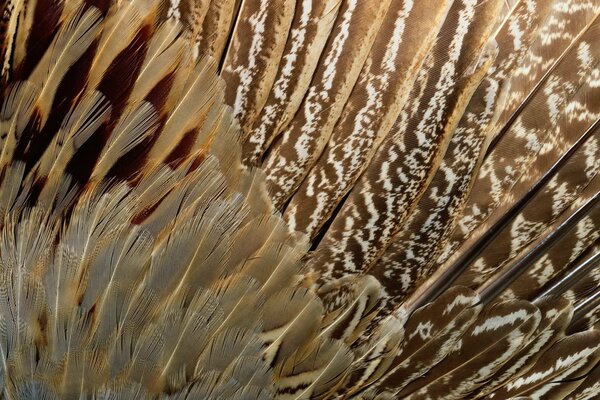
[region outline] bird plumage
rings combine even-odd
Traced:
[[[0,388],[3,398],[326,399],[459,398],[594,398],[599,391],[600,333],[599,245],[600,231],[600,84],[600,5],[594,0],[422,0],[241,0],[10,0],[2,6],[1,34],[0,189]]]

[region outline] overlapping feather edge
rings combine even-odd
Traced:
[[[578,385],[600,357],[596,330],[562,338],[572,312],[568,301],[542,299],[538,305],[515,299],[482,307],[476,292],[456,286],[432,303],[408,314],[400,307],[365,338],[359,338],[377,311],[378,282],[368,276],[351,276],[324,287],[318,295],[326,299],[329,290],[347,293],[347,303],[325,310],[314,293],[297,285],[307,242],[287,228],[271,205],[261,171],[242,169],[238,129],[221,99],[223,89],[211,60],[193,62],[185,53],[185,41],[175,23],[154,21],[156,10],[125,3],[129,10],[116,12],[116,5],[104,14],[90,7],[63,10],[58,34],[40,64],[23,80],[5,87],[2,111],[2,221],[0,349],[2,353],[2,389],[11,397],[95,395],[101,398],[126,398],[161,395],[177,398],[318,398],[336,395],[370,398],[403,395],[418,398],[440,393],[456,398],[474,394],[533,395]],[[91,58],[90,71],[39,159],[21,157],[35,153],[35,136],[52,123],[60,84],[80,58]],[[107,69],[144,30],[151,30],[140,68],[124,102],[113,104],[124,96],[102,92],[116,75]],[[87,181],[68,177],[73,158],[100,129],[108,136]],[[112,167],[142,145],[150,156],[136,173],[120,180]],[[170,85],[161,103],[153,91],[167,80]],[[428,372],[426,381],[417,379]],[[105,44],[120,43],[121,48]]]

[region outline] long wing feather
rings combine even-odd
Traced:
[[[269,92],[275,79],[277,68],[280,63],[294,13],[294,5],[292,0],[277,0],[273,1],[261,0],[252,1],[243,1],[224,62],[222,76],[232,84],[227,87],[225,99],[233,108],[234,115],[240,122],[242,133],[246,134],[258,116],[266,101]]]
[[[298,111],[278,141],[271,147],[263,165],[267,175],[271,194],[277,207],[281,207],[300,184],[310,169],[320,156],[347,101],[356,82],[390,4],[390,0],[381,1],[374,4],[352,0],[341,4],[339,11],[327,44],[321,56],[322,61],[312,78],[312,83]]]
[[[410,93],[416,74],[433,44],[449,8],[449,3],[420,1],[417,5],[411,2],[393,1],[371,48],[362,70],[322,155],[310,171],[288,204],[284,215],[291,227],[314,237],[336,207],[342,197],[346,194],[368,165],[374,153],[391,129]],[[427,16],[429,24],[420,23]]]
[[[0,24],[0,99],[0,398],[270,399],[349,398],[363,399],[424,398],[592,398],[597,390],[598,366],[600,191],[598,140],[598,26],[600,7],[592,0],[456,0],[452,1],[262,0],[14,0],[3,3]]]
[[[307,92],[321,55],[334,25],[342,1],[338,0],[319,1],[314,0],[298,2],[290,30],[289,36],[272,90],[260,114],[253,125],[245,145],[245,155],[248,163],[259,164],[264,153],[271,144],[288,125],[298,110],[303,99]]]
[[[489,66],[489,59],[481,65],[472,66],[472,55],[481,53],[493,26],[489,16],[495,14],[499,8],[500,2],[487,2],[477,7],[475,2],[458,2],[453,4],[450,14],[440,32],[450,43],[455,52],[447,52],[447,43],[438,41],[413,89],[410,102],[405,107],[405,111],[396,122],[390,137],[379,149],[370,165],[355,186],[316,250],[312,263],[327,277],[336,277],[346,272],[367,271],[383,252],[422,194],[438,165],[460,116],[473,92]]]
[[[527,52],[541,22],[549,11],[551,4],[543,1],[535,2],[519,2],[506,18],[494,38],[498,46],[498,54],[490,71],[475,92],[451,140],[440,166],[410,219],[396,236],[388,249],[371,272],[387,287],[391,305],[400,303],[404,296],[421,282],[429,274],[462,213],[463,208],[483,157],[483,153],[493,125],[506,93],[510,91],[509,78]]]

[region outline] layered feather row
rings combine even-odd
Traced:
[[[598,248],[600,215],[599,99],[600,7],[593,1],[547,0],[386,0],[375,2],[352,0],[77,0],[12,0],[2,6],[2,106],[0,114],[0,387],[5,398],[319,399],[466,398],[593,398],[598,391],[600,357]]]

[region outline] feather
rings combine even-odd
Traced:
[[[158,117],[152,105],[146,102],[140,103],[128,113],[124,114],[115,127],[108,141],[102,151],[92,173],[91,180],[100,180],[105,177],[112,166],[122,157],[153,134],[158,128]]]
[[[31,188],[27,185],[23,183],[25,176],[25,165],[21,162],[15,162],[6,169],[2,182],[3,188],[0,198],[0,211],[5,215],[11,212],[22,212]]]
[[[58,86],[68,69],[89,47],[100,29],[100,13],[94,9],[78,10],[76,16],[60,30],[55,39],[36,68],[32,73],[30,78],[31,82],[39,88],[37,107],[42,125],[47,121]]]
[[[445,43],[438,41],[417,80],[411,96],[414,102],[405,105],[405,112],[396,122],[390,137],[379,149],[370,165],[355,186],[317,248],[311,263],[319,268],[324,277],[337,277],[342,274],[368,270],[389,244],[391,238],[405,220],[415,201],[419,198],[439,163],[450,136],[458,122],[458,118],[489,65],[489,60],[485,61],[472,72],[471,58],[464,54],[478,54],[482,49],[492,28],[488,15],[495,13],[500,2],[486,2],[484,6],[476,7],[474,2],[457,2],[453,6],[439,34],[449,38],[456,52],[448,54]],[[454,79],[460,79],[461,83],[454,85]],[[418,97],[423,96],[424,101],[419,104]],[[465,47],[464,53],[458,50]],[[440,72],[448,70],[448,74]]]
[[[372,395],[379,392],[384,396],[391,396],[392,394],[384,391],[380,392],[376,386],[378,381],[390,368],[396,356],[400,344],[404,338],[404,325],[407,316],[403,315],[391,315],[387,316],[382,322],[378,324],[377,328],[372,330],[367,340],[355,350],[357,356],[351,366],[351,370],[346,379],[344,385],[339,391],[341,393],[352,393],[358,398],[368,393]]]
[[[568,270],[569,265],[575,261],[600,235],[595,227],[599,212],[596,206],[579,220],[574,223],[566,233],[541,254],[538,260],[511,284],[508,292],[517,295],[533,295],[538,291],[554,277]],[[585,203],[591,199],[599,190],[599,178],[595,178],[576,201],[561,215],[553,225],[547,228],[547,234],[562,225]],[[522,254],[528,254],[543,239],[539,239],[523,250]]]
[[[206,13],[198,40],[198,48],[203,54],[211,57],[217,60],[221,60],[224,51],[227,43],[234,18],[237,14],[237,8],[240,4],[240,0],[223,0],[225,1],[212,0]]]
[[[13,0],[2,5],[0,98],[0,398],[227,399],[562,398],[594,398],[598,390],[600,295],[597,266],[600,229],[598,139],[598,6],[591,0],[322,1],[262,0]]]
[[[9,88],[2,106],[1,114],[0,143],[2,150],[0,158],[0,169],[4,170],[12,161],[17,144],[32,115],[35,105],[35,101],[38,95],[38,89],[32,84],[28,82],[19,82]]]
[[[310,169],[320,156],[347,101],[373,44],[377,32],[391,1],[385,0],[374,4],[368,4],[358,1],[351,1],[342,3],[328,41],[321,55],[322,62],[313,75],[311,84],[300,108],[278,141],[272,145],[262,167],[266,171],[271,195],[274,200],[276,207],[280,208],[297,188]]]
[[[57,31],[64,26],[65,20],[73,16],[81,2],[77,0],[68,3],[73,5],[65,7],[59,2],[43,0],[26,1],[19,7],[17,16],[18,22],[14,35],[12,56],[10,70],[14,77],[21,80],[29,76],[42,56],[50,46]]]
[[[159,136],[148,153],[148,158],[154,166],[166,158],[181,140],[186,133],[197,128],[204,120],[209,109],[219,103],[219,94],[222,83],[214,78],[215,65],[209,61],[200,61],[194,69],[194,75],[185,83],[186,88],[179,100],[171,109],[169,115],[165,121]]]
[[[599,335],[597,331],[589,331],[569,336],[559,341],[546,351],[528,373],[506,385],[503,389],[497,392],[493,397],[504,398],[520,395],[527,395],[533,398],[539,398],[543,396],[559,396],[569,392],[569,387],[578,387],[579,381],[567,383],[572,378],[585,376],[595,365],[600,357]]]
[[[483,220],[488,219],[503,197],[503,193],[514,184],[530,164],[547,138],[555,137],[548,128],[551,124],[556,124],[567,101],[584,80],[583,75],[571,74],[572,68],[594,68],[594,57],[588,57],[586,51],[579,57],[567,57],[567,54],[577,54],[577,47],[586,48],[593,42],[594,27],[598,22],[597,17],[589,19],[589,9],[593,6],[585,4],[579,11],[582,15],[559,15],[560,20],[571,23],[580,29],[570,33],[571,40],[555,48],[548,42],[541,41],[544,45],[560,51],[559,56],[546,73],[550,76],[554,74],[555,78],[541,81],[539,89],[531,92],[523,109],[509,126],[510,131],[502,135],[482,166],[478,178],[474,184],[465,212],[444,254],[451,252],[456,255],[461,253],[454,243],[466,233],[474,230]],[[523,154],[516,158],[512,156],[515,146],[524,148]],[[463,246],[471,244],[480,234],[475,233]],[[448,264],[453,259],[443,254],[441,260]],[[512,161],[511,168],[502,168],[507,159]],[[556,99],[558,103],[549,107],[551,99]],[[581,16],[588,16],[583,22]],[[595,46],[591,45],[590,50],[594,51]],[[543,118],[539,113],[545,113]]]
[[[13,57],[13,53],[15,44],[15,38],[18,27],[18,21],[23,11],[25,5],[23,0],[11,0],[10,2],[6,2],[2,7],[2,19],[0,23],[0,57],[3,61],[0,71],[0,77],[4,78],[8,75],[11,68],[11,61]]]
[[[390,6],[387,14],[376,36],[362,70],[322,155],[310,171],[288,204],[284,215],[291,227],[313,237],[323,224],[366,167],[374,153],[389,132],[409,94],[416,74],[433,44],[449,8],[449,4],[423,1],[416,4],[411,2],[393,1]],[[431,21],[427,24],[420,23],[426,16]]]
[[[179,21],[186,27],[192,41],[196,42],[199,35],[202,33],[203,23],[208,12],[210,0],[178,0],[174,1],[172,0],[167,11],[167,16]],[[198,47],[194,46],[194,51],[198,51]]]
[[[119,54],[127,48],[128,44],[132,41],[142,28],[144,21],[152,11],[152,1],[136,0],[124,2],[120,7],[113,7],[103,22],[103,27],[92,64],[90,67],[90,74],[88,82],[90,88],[97,88],[106,73]]]
[[[134,104],[143,99],[152,100],[154,99],[147,99],[163,80],[170,79],[183,59],[184,43],[179,25],[168,20],[160,26],[155,34],[148,43],[148,49],[141,67],[136,81],[129,97],[129,102]],[[158,108],[159,106],[158,101],[154,101],[153,105]]]
[[[577,192],[589,186],[587,182],[594,177],[595,169],[594,163],[589,161],[589,157],[583,155],[588,151],[578,149],[580,145],[595,147],[595,139],[591,138],[595,129],[590,119],[584,117],[580,126],[573,118],[574,127],[570,131],[574,135],[564,134],[571,147],[522,197],[507,198],[508,206],[498,209],[496,215],[491,218],[462,245],[467,251],[457,249],[456,255],[445,261],[436,273],[437,277],[431,278],[432,282],[442,275],[461,275],[466,268],[468,272],[463,277],[470,276],[476,281],[486,274],[486,270],[498,260],[505,260],[515,256],[511,251],[522,248],[542,229],[551,221],[567,206],[569,201],[577,197]],[[568,71],[574,66],[559,65],[556,71],[557,75],[551,86],[546,92],[539,92],[539,96],[535,98],[519,117],[518,121],[525,121],[530,118],[531,129],[526,129],[524,123],[514,130],[524,135],[520,140],[530,141],[532,153],[542,153],[540,159],[544,158],[543,154],[551,151],[551,158],[561,155],[549,150],[544,150],[543,144],[546,139],[550,150],[554,138],[545,138],[546,131],[542,127],[548,120],[540,120],[538,114],[541,110],[553,114],[548,118],[555,118],[561,122],[560,126],[568,124],[568,114],[562,115],[567,119],[564,123],[560,118],[562,111],[552,111],[563,109],[554,107],[554,97],[549,95],[562,76],[571,77]],[[484,163],[477,182],[490,182],[489,172],[494,173],[494,162],[488,158]],[[498,173],[506,177],[506,182],[514,184],[520,176],[522,169],[504,169],[499,167]],[[593,67],[594,63],[586,53],[581,57],[570,60],[585,70]],[[500,142],[494,151],[500,151],[501,146],[505,146],[503,160],[507,160],[514,144],[507,139],[504,145]],[[570,94],[565,94],[566,99],[574,97],[574,104],[578,103],[577,92],[582,83],[574,83],[575,86],[564,86],[573,89]],[[577,157],[584,164],[580,176],[573,175],[570,163],[578,164]],[[531,163],[533,156],[523,154],[519,161],[514,161],[515,166],[520,162]],[[541,214],[537,211],[543,209],[550,210],[544,213],[545,222],[536,221]],[[587,30],[578,38],[583,41],[582,46],[587,48],[585,36],[591,32]],[[467,226],[459,224],[453,235],[459,235]],[[486,251],[489,255],[486,259],[477,257]],[[498,236],[497,246],[488,247]],[[445,250],[445,255],[454,246],[450,243]],[[554,180],[555,176],[561,176],[560,170],[564,181]],[[479,212],[485,208],[480,204],[477,208]],[[536,131],[542,138],[534,139]],[[591,122],[591,130],[584,127]],[[557,100],[559,105],[563,98],[559,96]],[[447,286],[453,280],[445,280]],[[565,196],[559,194],[564,188]],[[502,243],[502,234],[507,245]],[[482,274],[475,277],[475,271]],[[480,234],[486,226],[485,234]],[[495,189],[502,191],[497,184]],[[443,254],[438,261],[445,259]],[[581,90],[585,93],[585,84]],[[572,180],[572,186],[566,182]],[[529,223],[528,219],[533,219],[533,223]],[[477,183],[473,189],[477,191]],[[505,254],[500,252],[503,247]],[[594,117],[592,112],[591,117],[593,122]],[[486,201],[491,201],[492,195]],[[536,201],[530,203],[533,197]]]
[[[335,390],[336,386],[346,373],[352,357],[347,348],[339,342],[333,341],[326,341],[313,348],[296,353],[275,370],[277,394],[278,398],[289,399],[313,398],[317,399],[326,397],[329,392]]]
[[[98,92],[93,92],[88,96],[84,97],[67,117],[63,125],[40,160],[35,172],[37,178],[45,181],[39,196],[39,201],[44,204],[52,204],[59,188],[67,165],[77,151],[108,118],[111,110],[103,95]]]
[[[293,18],[294,2],[289,0],[253,0],[242,2],[238,18],[232,33],[232,38],[225,57],[221,74],[226,80],[234,84],[227,87],[225,94],[226,103],[232,106],[234,115],[239,121],[244,136],[254,122],[267,99],[268,92],[271,88],[275,79],[275,75],[282,56],[291,23]],[[267,36],[273,40],[266,42]]]
[[[321,335],[344,340],[346,344],[351,345],[355,343],[378,312],[380,303],[380,285],[372,276],[349,276],[337,281],[330,282],[319,289],[318,293],[324,304],[326,311],[323,320],[323,331]]]
[[[463,398],[475,390],[517,352],[524,346],[539,324],[541,319],[540,311],[533,305],[519,301],[511,302],[497,304],[479,315],[477,319],[454,346],[444,362],[433,368],[424,380],[417,380],[400,392],[400,396],[406,396],[410,398],[421,398],[443,393],[449,398]]]
[[[441,253],[461,214],[466,200],[483,158],[483,153],[493,125],[506,93],[510,90],[508,78],[525,55],[545,14],[549,13],[550,3],[541,1],[535,2],[518,2],[505,19],[494,38],[498,46],[498,54],[486,77],[477,88],[458,125],[439,168],[408,221],[393,239],[391,244],[377,264],[371,271],[388,289],[390,305],[399,303],[411,288],[422,282],[435,266],[436,259]],[[392,280],[401,281],[401,286],[391,282]]]
[[[284,290],[270,297],[265,305],[265,324],[263,328],[262,338],[267,346],[265,350],[265,355],[269,363],[277,364],[285,361],[295,350],[306,346],[317,337],[321,323],[321,317],[323,313],[322,305],[315,299],[307,300],[312,294],[306,290]],[[281,304],[286,304],[285,312],[278,314],[273,311]]]
[[[478,298],[475,293],[465,288],[456,287],[449,290],[434,302],[416,311],[408,319],[404,327],[405,333],[405,338],[400,345],[393,361],[387,373],[377,381],[376,387],[387,390],[391,393],[396,393],[403,389],[410,382],[425,374],[434,366],[444,359],[454,346],[459,343],[461,337],[477,317],[482,308],[477,305]]]
[[[600,370],[597,365],[590,371],[590,372],[586,378],[580,384],[576,389],[567,396],[568,399],[578,400],[587,399],[591,399],[598,393],[598,389],[600,386],[600,379],[598,379],[598,375]]]
[[[333,27],[342,1],[338,0],[318,1],[312,0],[297,3],[288,39],[270,95],[252,127],[245,146],[245,156],[248,163],[259,164],[264,153],[271,144],[292,120],[308,90],[319,60]]]
[[[489,391],[502,385],[506,385],[507,380],[513,381],[524,374],[528,374],[534,364],[538,361],[542,354],[550,348],[559,340],[563,338],[565,331],[572,316],[573,308],[571,304],[564,299],[545,298],[535,303],[542,314],[542,319],[531,339],[523,349],[516,354],[497,372],[488,386],[489,389],[482,391],[479,395],[487,395]],[[491,398],[496,394],[489,394]]]

